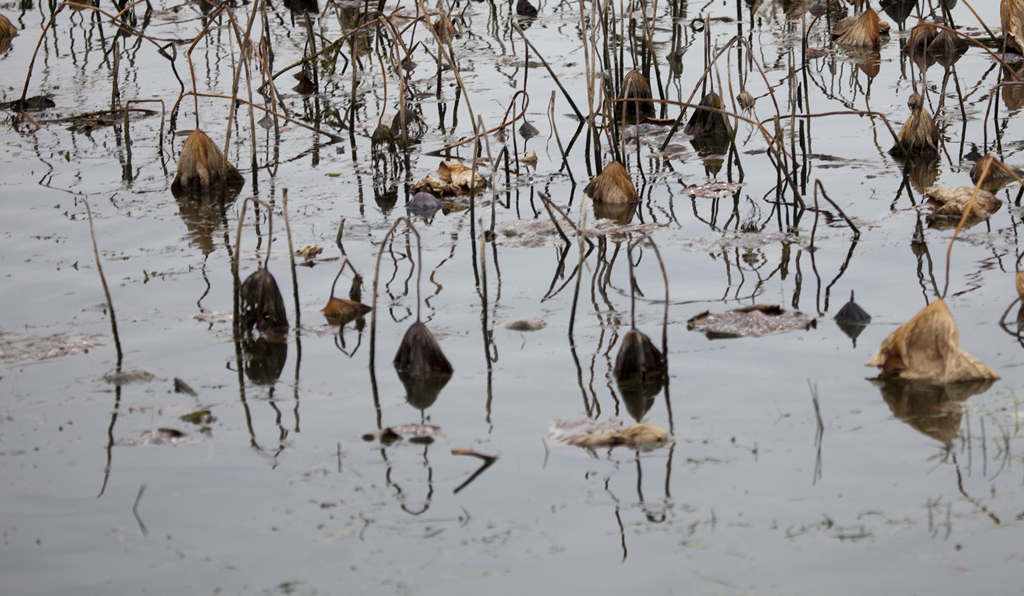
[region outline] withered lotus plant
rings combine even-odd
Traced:
[[[568,437],[566,442],[571,445],[591,449],[620,446],[624,446],[634,448],[651,447],[666,443],[669,439],[668,433],[661,427],[649,424],[637,423],[621,429],[608,430],[581,434]]]
[[[1019,53],[1024,53],[1024,0],[1002,0],[1000,6],[1000,16],[1002,29],[1007,48],[1012,51]]]
[[[720,96],[714,92],[708,92],[700,102],[700,106],[695,111],[688,122],[684,130],[686,134],[694,137],[694,141],[700,140],[714,142],[723,141],[727,144],[734,134],[725,114],[720,111],[724,105]]]
[[[929,225],[934,228],[943,229],[955,228],[966,213],[965,225],[969,227],[977,224],[986,219],[1001,207],[1002,201],[994,196],[991,192],[979,188],[976,193],[974,186],[961,186],[954,189],[949,189],[933,186],[926,190],[925,195],[928,199],[928,206],[934,210],[928,217]]]
[[[881,44],[883,23],[874,10],[869,7],[858,17],[848,17],[838,22],[833,29],[832,35],[838,44],[846,48],[863,49],[878,49]]]
[[[264,266],[245,278],[239,289],[241,330],[247,335],[252,335],[254,330],[271,340],[282,340],[287,333],[289,326],[284,300],[274,277]]]
[[[890,151],[891,155],[898,157],[919,157],[936,155],[938,151],[939,132],[931,115],[923,105],[923,100],[919,94],[915,93],[910,96],[907,106],[911,109],[911,116],[904,122],[897,135],[897,142]]]
[[[749,111],[755,106],[756,100],[748,91],[744,89],[737,95],[737,100],[739,104],[744,111]]]
[[[948,67],[955,63],[966,51],[969,46],[969,42],[946,29],[940,27],[933,23],[921,21],[912,29],[907,44],[907,50],[910,58],[922,68],[926,68],[935,63]]]
[[[6,16],[0,14],[0,39],[9,39],[17,35],[18,31],[16,27],[12,24]]]
[[[596,202],[601,203],[620,204],[638,202],[638,195],[627,171],[618,161],[612,161],[605,166],[600,174],[590,181],[584,189],[584,193],[592,198]]]
[[[938,384],[997,379],[998,375],[990,368],[960,348],[957,326],[945,302],[940,299],[934,301],[884,339],[878,351],[865,365],[881,368],[882,377],[895,377]]]
[[[362,278],[346,258],[342,264],[332,284],[329,299],[322,311],[329,324],[342,326],[352,321],[359,319],[371,310],[371,307],[361,303],[361,288]],[[347,264],[353,270],[353,281],[350,290],[350,299],[339,298],[334,296],[336,284]]]
[[[393,363],[399,374],[422,378],[437,375],[449,375],[453,374],[453,368],[441,349],[433,335],[422,321],[416,321],[405,333],[394,358]]]
[[[981,188],[992,191],[997,190],[1017,180],[1018,176],[1011,167],[996,157],[991,155],[986,155],[979,159],[972,168],[970,174],[972,182],[977,184],[984,174],[985,178],[981,183]],[[985,174],[986,169],[989,171]]]
[[[244,183],[244,179],[235,167],[229,163],[215,143],[201,130],[195,129],[188,136],[183,146],[179,158],[176,176],[170,189],[175,196],[194,194],[205,194],[217,191],[221,192],[240,189]]]
[[[623,80],[620,98],[623,102],[616,110],[616,114],[622,117],[623,121],[634,122],[654,116],[654,107],[650,85],[642,73],[636,70],[631,70],[625,76]]]

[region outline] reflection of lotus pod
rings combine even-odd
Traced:
[[[243,366],[246,376],[254,383],[261,385],[272,385],[279,379],[287,360],[287,342],[269,341],[263,338],[243,340],[242,347],[245,358]]]
[[[217,188],[233,190],[242,187],[244,180],[236,168],[230,164],[213,141],[202,130],[196,129],[190,133],[183,146],[178,163],[177,173],[172,185],[172,193],[176,196],[192,193],[204,193]]]
[[[1024,0],[1002,0],[1000,6],[1000,12],[1001,26],[1008,49],[1020,53],[1024,53]]]
[[[930,304],[884,339],[878,351],[866,365],[881,368],[883,376],[943,384],[963,381],[990,380],[999,378],[992,369],[974,358],[959,347],[959,333],[955,322],[945,302],[940,299]]]
[[[990,380],[955,383],[942,385],[897,379],[872,379],[872,383],[876,385],[895,416],[899,418],[918,431],[945,444],[949,444],[957,436],[961,422],[963,409],[962,402],[973,396],[987,391],[994,382]]]
[[[664,385],[664,376],[660,374],[645,376],[641,376],[630,379],[618,379],[617,385],[626,407],[627,411],[634,420],[640,421],[653,405],[657,395],[662,389]]]
[[[584,189],[584,193],[592,197],[595,202],[614,203],[632,203],[638,200],[638,195],[626,169],[618,161],[612,161],[605,166],[600,174],[592,180]]]
[[[440,393],[452,376],[452,373],[441,373],[424,376],[417,376],[399,371],[398,375],[406,391],[406,401],[416,409],[424,410],[433,405]]]
[[[9,39],[17,35],[18,31],[16,27],[12,24],[6,16],[0,14],[0,39]]]
[[[653,344],[649,337],[635,329],[630,329],[625,335],[621,342],[614,369],[616,380],[631,380],[637,378],[645,378],[652,375],[661,375],[666,367],[663,355]]]
[[[685,134],[692,136],[695,143],[699,141],[705,143],[719,145],[723,144],[727,147],[733,135],[731,128],[724,113],[708,109],[720,110],[724,107],[722,100],[716,92],[710,92],[701,99],[700,106],[695,111],[688,122],[684,130]]]
[[[971,169],[970,176],[973,183],[977,184],[987,167],[988,172],[984,180],[981,185],[981,188],[993,191],[1011,183],[1016,180],[1016,173],[1007,164],[992,155],[987,155],[980,158]]]
[[[425,377],[433,375],[453,374],[453,368],[443,353],[439,345],[427,327],[422,322],[418,321],[408,329],[403,338],[394,359],[393,364],[400,375],[405,374],[417,377]]]
[[[939,132],[930,113],[923,106],[923,100],[920,95],[913,93],[907,102],[911,110],[911,115],[900,129],[897,135],[897,143],[890,150],[890,154],[900,157],[923,156],[938,154]]]
[[[838,44],[847,48],[876,49],[880,47],[883,27],[882,22],[874,10],[869,7],[858,17],[849,17],[840,21],[835,25],[832,34]]]
[[[624,120],[634,122],[654,115],[654,105],[652,101],[652,94],[650,86],[643,74],[636,70],[630,70],[623,79],[620,99],[625,100],[615,111],[617,116],[624,115]]]
[[[242,331],[248,335],[255,329],[269,338],[274,339],[280,339],[286,334],[289,326],[283,298],[275,279],[265,268],[261,268],[246,278],[239,289],[241,327]]]

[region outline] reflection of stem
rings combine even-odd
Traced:
[[[120,383],[115,385],[115,401],[107,431],[106,462],[102,484],[99,492],[97,498],[101,497],[104,493],[109,480],[112,463],[112,449],[114,445],[114,440],[113,431],[118,415],[122,389]]]
[[[1000,525],[1001,523],[1000,519],[978,500],[968,495],[965,490],[963,484],[962,476],[955,453],[953,457],[957,479],[958,489],[962,496],[988,516],[996,525]]]
[[[476,457],[484,461],[482,465],[475,471],[463,482],[452,491],[455,495],[468,485],[487,469],[497,461],[498,457],[483,454],[472,450],[460,449],[451,449],[452,455],[464,455]]]

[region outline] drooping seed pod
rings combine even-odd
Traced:
[[[615,108],[615,117],[623,117],[624,121],[635,122],[654,116],[654,107],[650,85],[645,77],[638,70],[630,70],[623,79],[620,99],[625,101]]]
[[[618,161],[612,161],[605,166],[600,174],[589,182],[584,189],[584,193],[592,198],[596,202],[610,203],[615,204],[632,203],[638,200],[638,194],[625,168]]]
[[[177,173],[171,187],[173,195],[201,194],[219,191],[238,190],[244,184],[244,180],[236,168],[230,164],[217,146],[203,130],[195,129],[188,136],[183,146],[178,162]]]

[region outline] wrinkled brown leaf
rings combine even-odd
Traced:
[[[757,337],[769,334],[797,330],[806,330],[816,325],[816,320],[799,312],[788,312],[777,305],[755,305],[718,313],[702,312],[687,321],[688,329],[704,332],[711,339],[746,337]]]
[[[308,260],[312,260],[323,252],[323,248],[315,245],[308,245],[301,248],[296,251],[296,254],[303,257]]]
[[[975,190],[973,186],[961,186],[954,189],[946,189],[932,186],[928,188],[925,193],[929,200],[927,205],[934,211],[929,217],[929,224],[935,227],[944,228],[958,225],[960,219],[967,210],[971,197]],[[987,218],[1000,208],[1002,202],[991,193],[985,190],[979,189],[969,212],[965,225],[973,225]]]
[[[559,443],[588,448],[597,448],[623,446],[634,448],[648,448],[661,446],[669,441],[668,433],[656,425],[637,423],[624,428],[621,421],[597,421],[586,419],[584,420],[556,420],[549,429],[548,438]]]
[[[428,175],[413,185],[412,190],[416,192],[427,191],[439,197],[444,196],[453,196],[465,194],[484,188],[486,184],[486,180],[479,170],[474,174],[472,168],[453,161],[443,161],[438,167],[439,179]]]
[[[954,320],[945,302],[941,299],[933,302],[884,339],[878,351],[865,365],[881,368],[883,376],[922,381],[939,384],[999,378],[992,369],[971,356],[959,347],[959,333]]]
[[[322,311],[329,324],[334,325],[344,325],[363,316],[371,310],[371,307],[355,301],[331,297]]]
[[[1019,53],[1024,53],[1024,0],[1002,0],[1000,6],[1000,13],[1001,25],[1008,48]]]
[[[584,189],[585,194],[592,197],[595,202],[600,202],[617,204],[634,202],[638,200],[638,195],[627,171],[618,161],[612,161],[605,166],[600,174],[589,182]]]

